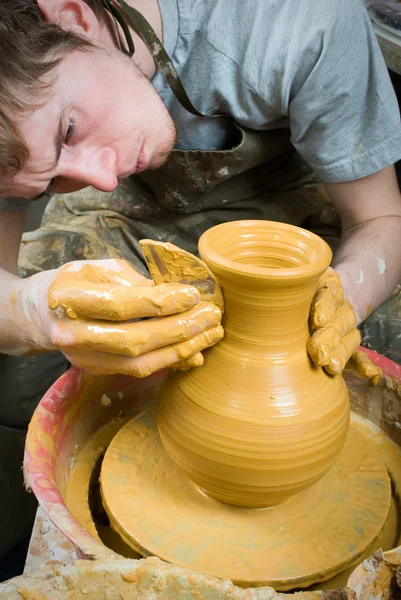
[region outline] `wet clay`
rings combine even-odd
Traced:
[[[225,301],[224,340],[205,353],[204,367],[184,373],[173,373],[160,393],[158,423],[161,440],[168,454],[194,483],[218,500],[238,506],[261,507],[274,505],[314,483],[329,470],[345,441],[349,422],[348,392],[341,376],[331,377],[322,368],[314,366],[307,353],[309,311],[320,279],[330,263],[331,251],[325,242],[310,232],[289,225],[264,221],[242,221],[220,225],[209,230],[200,238],[199,249],[202,258],[221,283]]]
[[[124,543],[120,536],[110,527],[103,523],[96,521],[89,507],[90,485],[98,483],[93,481],[93,472],[98,460],[101,460],[107,447],[115,435],[126,422],[121,419],[113,419],[107,426],[97,432],[80,451],[74,461],[74,466],[71,470],[66,486],[64,500],[75,519],[94,537],[116,553],[128,558],[136,558],[140,557],[131,547]]]
[[[128,557],[135,553],[128,545],[123,542],[120,536],[109,527],[105,527],[94,522],[88,504],[89,483],[93,478],[93,470],[98,459],[102,454],[117,432],[127,421],[119,420],[110,422],[107,427],[98,432],[78,453],[74,458],[74,465],[68,479],[64,498],[69,509],[82,526],[93,536],[101,539],[105,545],[123,556]],[[390,474],[396,494],[401,495],[401,449],[382,432],[353,413],[352,418],[352,425],[374,445],[380,457],[385,463]],[[399,508],[393,496],[390,515],[385,528],[370,550],[359,559],[360,563],[374,551],[380,548],[386,551],[398,545],[400,541],[400,524],[398,514]],[[340,574],[324,582],[320,582],[315,585],[316,589],[335,589],[346,585],[348,578],[355,567],[350,567]],[[144,520],[150,520],[148,515]]]
[[[149,600],[198,600],[206,598],[210,600],[285,600],[289,597],[268,588],[249,590],[242,590],[227,582],[221,582],[205,576],[171,566],[154,557],[139,561],[127,560],[118,560],[78,561],[71,565],[53,565],[45,567],[31,574],[22,576],[0,585],[0,599],[7,600]],[[338,590],[335,594],[327,595],[323,592],[299,592],[292,597],[297,600],[355,600],[346,590]]]
[[[358,350],[352,354],[351,358],[347,364],[347,370],[364,379],[369,379],[373,386],[378,384],[382,377],[382,369],[373,363],[366,354],[362,351]]]
[[[341,374],[351,356],[360,345],[361,339],[360,333],[356,327],[357,323],[357,317],[351,305],[344,297],[341,282],[337,273],[333,269],[329,268],[320,278],[317,292],[312,304],[310,319],[310,323],[313,334],[308,343],[308,352],[314,362],[317,366],[323,366],[327,372],[333,375]]]
[[[312,303],[310,315],[310,326],[313,339],[309,341],[308,351],[317,366],[323,366],[328,373],[334,375],[341,374],[345,368],[358,376],[369,380],[373,385],[377,385],[382,373],[380,368],[373,364],[366,354],[357,350],[361,340],[360,332],[356,327],[357,317],[350,303],[345,300],[340,279],[337,273],[330,266],[319,279],[318,289]],[[141,240],[140,244],[153,280],[158,285],[165,283],[177,283],[194,285],[200,293],[201,300],[215,303],[222,311],[224,307],[223,294],[218,280],[202,260],[172,244],[150,240]],[[202,354],[178,367],[184,370],[193,366],[199,366],[203,364]],[[329,327],[322,337],[323,328]],[[338,332],[333,336],[333,329]]]
[[[175,345],[179,349],[179,344],[202,334],[204,330],[212,329],[220,324],[221,313],[218,308],[209,303],[200,303],[196,306],[185,312],[185,318],[174,315],[119,324],[105,325],[99,322],[95,324],[80,324],[75,328],[75,320],[69,326],[69,332],[74,336],[76,348],[94,348],[99,352],[111,352],[129,357],[136,357],[168,345]]]
[[[107,260],[88,263],[80,262],[67,265],[59,271],[49,289],[49,306],[54,312],[55,325],[54,346],[64,352],[72,363],[93,373],[110,374],[117,373],[145,377],[161,369],[172,366],[185,369],[203,364],[203,358],[199,352],[222,339],[221,310],[212,303],[199,302],[200,295],[196,288],[190,285],[170,284],[155,285],[138,273],[126,261]]]
[[[156,427],[155,408],[127,423],[114,438],[105,455],[101,476],[103,502],[113,527],[126,542],[143,555],[156,555],[165,560],[210,575],[230,579],[241,585],[270,585],[279,590],[308,586],[317,581],[326,580],[355,562],[370,549],[382,532],[389,514],[391,502],[391,485],[386,468],[372,445],[354,427],[350,429],[346,444],[331,471],[314,485],[274,507],[262,510],[240,508],[221,503],[203,494],[170,459],[163,449]]]
[[[170,243],[166,243],[149,240],[141,240],[140,244],[150,272],[153,280],[158,285],[165,283],[178,283],[193,286],[200,292],[201,300],[215,303],[222,311],[224,308],[224,303],[222,291],[218,280],[204,262],[192,254],[185,251]]]
[[[192,285],[171,285],[153,286],[151,281],[142,276],[125,261],[121,260],[109,260],[107,261],[79,261],[66,265],[60,269],[49,289],[48,298],[50,308],[60,314],[65,313],[69,318],[95,319],[111,321],[124,321],[138,318],[168,315],[183,311],[195,305],[199,300],[199,293]]]

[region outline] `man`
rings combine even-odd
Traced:
[[[401,156],[401,136],[398,107],[366,12],[361,0],[159,0],[42,0],[2,0],[0,19],[0,145],[1,175],[0,254],[1,373],[3,394],[0,417],[5,432],[24,429],[41,394],[70,363],[93,371],[120,372],[143,376],[165,366],[200,364],[200,351],[221,339],[220,314],[213,306],[199,304],[196,290],[187,287],[155,289],[141,276],[146,271],[137,240],[145,237],[172,242],[195,253],[199,235],[215,223],[242,218],[273,219],[304,226],[324,236],[336,251],[333,264],[359,323],[389,297],[401,279],[401,201],[393,165]],[[41,228],[23,239],[17,277],[17,256],[28,202],[50,191],[57,194],[49,203]],[[139,323],[127,320],[166,314],[173,324],[162,348],[150,338],[140,347]],[[376,350],[391,351],[399,333],[385,331]],[[165,56],[147,21],[162,41],[173,63]],[[30,358],[26,355],[57,349],[62,351]],[[130,57],[132,35],[136,53]]]

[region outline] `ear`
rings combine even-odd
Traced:
[[[46,21],[57,25],[66,31],[70,31],[88,37],[92,41],[98,41],[100,29],[100,24],[95,14],[84,0],[37,0],[37,3]]]

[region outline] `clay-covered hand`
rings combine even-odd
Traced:
[[[72,262],[55,271],[43,272],[31,277],[23,291],[28,330],[35,333],[30,336],[37,348],[60,349],[72,364],[96,373],[120,373],[143,378],[163,368],[173,366],[185,368],[202,364],[201,351],[222,339],[221,312],[213,303],[200,302],[199,291],[193,286],[178,284],[166,284],[155,286],[152,281],[142,276],[124,260],[110,260]]]
[[[315,365],[323,367],[330,375],[340,375],[347,366],[362,377],[369,379],[374,384],[378,383],[382,371],[372,363],[367,356],[358,350],[361,340],[360,332],[357,328],[357,317],[351,305],[344,297],[340,278],[334,269],[328,268],[320,279],[318,289],[312,304],[310,316],[310,326],[312,334],[308,342],[308,352]]]

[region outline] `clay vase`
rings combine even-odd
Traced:
[[[199,254],[222,284],[225,302],[224,324],[225,338],[205,352],[205,365],[185,372],[173,371],[161,391],[158,412],[158,428],[165,451],[196,485],[208,495],[226,503],[246,507],[265,507],[275,505],[319,480],[332,466],[346,439],[350,413],[348,393],[342,376],[329,376],[324,370],[313,365],[307,353],[309,310],[321,275],[329,265],[332,255],[329,246],[319,237],[298,227],[270,221],[236,221],[215,226],[203,234],[199,242]]]

